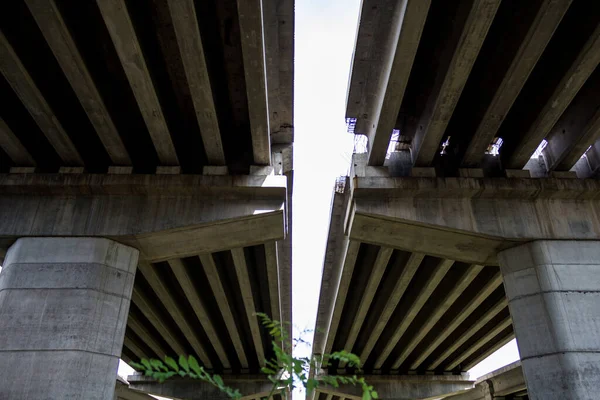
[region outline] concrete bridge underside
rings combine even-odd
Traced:
[[[599,319],[600,189],[597,178],[600,140],[600,3],[577,0],[512,1],[508,0],[457,1],[365,0],[362,4],[350,76],[346,113],[349,131],[357,137],[349,177],[338,181],[334,195],[313,350],[316,355],[344,349],[360,355],[368,379],[390,378],[391,398],[438,398],[448,375],[460,378],[464,372],[516,336],[530,399],[594,398],[598,384],[600,344],[595,333]],[[431,379],[413,396],[401,390],[403,380],[422,376]],[[355,369],[336,361],[316,374],[354,374]],[[348,398],[348,387],[328,394]]]
[[[113,399],[117,361],[193,354],[205,368],[228,377],[241,377],[241,392],[255,397],[269,381],[254,385],[244,383],[244,377],[253,376],[272,354],[271,339],[254,314],[259,310],[278,320],[291,322],[291,254],[293,166],[293,56],[294,4],[292,0],[199,2],[191,0],[160,0],[145,2],[114,0],[75,2],[56,0],[19,0],[0,3],[0,262],[4,266],[0,278],[0,382],[0,399],[66,398]],[[166,396],[186,399],[175,390]]]

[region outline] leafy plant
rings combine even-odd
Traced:
[[[360,372],[361,364],[359,357],[352,353],[345,351],[334,352],[330,354],[308,357],[294,357],[291,351],[285,351],[285,344],[289,340],[284,326],[281,322],[272,320],[265,313],[256,313],[258,317],[272,338],[272,348],[274,352],[274,358],[266,361],[264,366],[261,370],[273,384],[267,399],[278,393],[285,397],[285,392],[294,390],[298,385],[302,385],[307,393],[311,393],[321,385],[337,388],[342,384],[349,384],[361,387],[363,393],[362,400],[378,399],[378,395],[373,386],[368,384],[364,378],[357,375],[349,376],[327,375],[315,377],[311,375],[310,370],[317,371],[330,365],[330,361],[337,360],[355,368]],[[132,363],[133,367],[156,379],[161,383],[174,376],[186,377],[201,380],[214,386],[235,400],[239,400],[242,396],[239,391],[225,385],[221,376],[208,373],[197,361],[193,356],[180,355],[177,363],[172,357],[165,357],[164,362],[154,359],[142,359],[140,363]],[[292,350],[300,343],[306,343],[301,337],[292,339]]]

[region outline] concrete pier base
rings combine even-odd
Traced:
[[[503,278],[530,398],[542,400],[565,399],[577,400],[586,399],[597,399],[600,378],[600,241],[536,241],[501,252],[498,256]]]
[[[107,239],[97,238],[21,238],[8,250],[0,277],[0,397],[7,400],[76,399],[112,400],[115,388],[115,378],[121,351],[138,257],[138,250]]]

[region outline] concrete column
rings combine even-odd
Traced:
[[[0,399],[7,400],[76,399],[113,400],[117,369],[122,346],[138,257],[137,250],[110,240],[101,238],[21,238],[8,250],[0,277]]]
[[[600,386],[600,241],[536,241],[501,252],[499,258],[503,278],[530,398],[539,400],[568,399],[597,399]]]

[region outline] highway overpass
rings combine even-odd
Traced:
[[[254,376],[272,353],[271,338],[253,313],[260,310],[278,320],[291,321],[291,238],[293,170],[293,1],[225,1],[159,0],[147,2],[112,0],[73,2],[58,0],[16,0],[0,4],[0,262],[3,267],[0,282],[0,399],[82,398],[113,399],[117,361],[191,353],[209,370],[227,376]],[[254,385],[239,387],[244,394],[253,395]],[[179,397],[176,388],[168,397]]]
[[[313,349],[315,355],[344,350],[360,355],[367,380],[386,380],[390,399],[438,398],[449,391],[448,377],[468,387],[465,372],[516,336],[531,399],[592,399],[600,382],[600,345],[596,334],[600,313],[600,219],[600,186],[597,177],[600,140],[600,3],[584,1],[436,1],[363,0],[348,90],[346,115],[349,129],[357,138],[349,177],[339,179],[334,192]],[[354,374],[357,369],[336,361],[314,374]],[[350,386],[317,394],[323,400],[330,395],[345,398],[355,394]],[[413,391],[406,389],[406,381],[415,382],[424,379]]]

